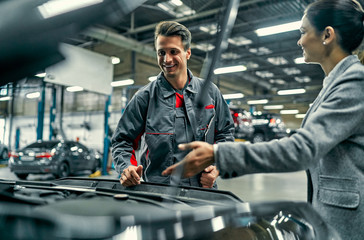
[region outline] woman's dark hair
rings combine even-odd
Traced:
[[[346,51],[351,54],[353,50],[354,50],[359,46],[363,39],[364,35],[364,25],[363,27],[364,14],[362,6],[359,4],[357,0],[320,0],[310,4],[305,11],[306,16],[310,23],[318,32],[322,32],[327,26],[333,27],[338,33],[338,41],[340,46]]]
[[[179,36],[181,37],[184,48],[185,51],[190,48],[191,44],[191,34],[189,30],[183,25],[177,22],[173,21],[163,21],[158,24],[155,29],[154,37],[155,41],[159,35],[166,36]]]

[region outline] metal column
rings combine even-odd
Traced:
[[[37,134],[37,140],[42,140],[43,138],[44,117],[45,99],[45,82],[43,81],[42,85],[41,98],[39,102],[38,103],[38,117]]]
[[[108,122],[110,115],[110,109],[109,111],[111,104],[111,95],[109,95],[105,103],[104,118],[104,145],[103,158],[102,171],[102,175],[106,175],[108,174],[107,169],[107,167],[109,155],[110,142],[109,135],[109,126]]]

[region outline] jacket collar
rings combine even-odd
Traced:
[[[163,72],[161,72],[158,76],[156,81],[158,81],[157,84],[159,84],[161,88],[162,92],[164,98],[167,98],[175,94],[176,92],[169,82],[165,79]],[[197,92],[197,81],[196,77],[194,77],[192,73],[188,68],[187,70],[188,72],[189,82],[187,86],[186,91],[196,94]]]

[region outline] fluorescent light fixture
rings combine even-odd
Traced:
[[[68,12],[78,9],[96,4],[103,2],[103,0],[76,0],[78,1],[72,0],[52,0],[45,3],[38,7],[39,12],[40,12],[44,19],[49,18]]]
[[[302,94],[306,92],[306,90],[304,89],[290,89],[288,90],[281,90],[277,91],[277,94],[280,95],[287,95],[298,94]]]
[[[0,101],[8,101],[12,99],[12,97],[8,96],[4,96],[6,97],[0,97]]]
[[[113,87],[117,87],[122,86],[132,85],[134,84],[134,80],[132,79],[124,79],[126,80],[115,81],[111,82],[111,86]]]
[[[40,92],[32,92],[34,93],[30,93],[26,94],[26,98],[30,99],[39,98],[40,96]]]
[[[34,75],[37,77],[42,78],[46,77],[46,73],[44,72],[45,73],[41,73]]]
[[[280,114],[298,114],[299,112],[299,110],[294,109],[292,110],[282,110],[281,109]]]
[[[274,26],[262,28],[255,30],[256,34],[259,36],[264,36],[276,34],[290,31],[297,30],[299,29],[301,25],[301,21],[294,21],[296,22],[285,23],[287,24],[282,24]]]
[[[225,99],[236,99],[243,98],[244,96],[244,94],[242,93],[236,93],[234,94],[224,94],[223,97]]]
[[[264,108],[262,109],[269,110],[273,110],[282,109],[285,107],[282,105],[267,105],[262,107]]]
[[[177,6],[182,6],[183,4],[183,2],[179,0],[171,0],[171,4],[172,3]]]
[[[111,58],[111,63],[115,65],[115,64],[119,64],[120,62],[120,58],[113,56],[109,57]]]
[[[157,80],[157,76],[151,76],[147,79],[151,82]]]
[[[305,63],[304,58],[305,57],[298,57],[300,58],[295,58],[294,61],[296,64],[304,64]]]
[[[263,104],[267,104],[269,101],[266,99],[261,99],[259,100],[253,100],[247,101],[247,104],[250,105]]]
[[[72,87],[67,87],[66,90],[70,92],[76,92],[83,91],[83,88],[79,86],[70,86]]]
[[[297,114],[296,113],[295,118],[304,118],[306,114]]]
[[[221,74],[237,72],[245,71],[247,68],[243,65],[239,65],[235,66],[225,67],[215,69],[214,72],[214,74]]]

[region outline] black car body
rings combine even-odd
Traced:
[[[133,187],[125,188],[115,179],[65,178],[48,182],[0,180],[0,239],[117,239],[121,240],[132,239],[138,240],[161,239],[210,239],[281,240],[292,239],[319,240],[340,239],[334,230],[329,227],[313,209],[309,203],[300,202],[245,203],[229,192],[209,189],[165,185],[161,184],[145,183]]]
[[[280,138],[288,136],[286,128],[280,114],[276,113],[264,113],[257,115],[253,115],[253,120],[252,120],[254,128],[254,132],[252,140],[253,143],[265,141],[269,141],[273,139],[280,139]]]
[[[243,109],[237,108],[230,108],[230,110],[234,123],[235,132],[234,133],[235,140],[241,140],[239,139],[246,140],[250,140],[252,137],[254,132],[254,128],[252,122],[252,117],[250,113]]]
[[[87,170],[96,171],[101,165],[101,157],[97,151],[89,149],[80,143],[75,141],[65,141],[56,140],[52,141],[37,141],[27,146],[16,152],[12,152],[10,155],[9,164],[10,170],[16,174],[21,179],[25,179],[30,174],[47,174],[51,173],[57,177],[64,177],[77,172]]]

